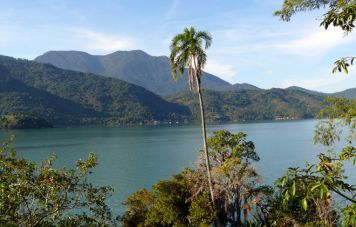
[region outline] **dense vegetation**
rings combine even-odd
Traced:
[[[248,220],[248,216],[258,217],[262,224],[267,221],[263,209],[265,196],[271,193],[272,189],[269,186],[259,185],[261,178],[252,165],[253,162],[259,161],[259,157],[255,150],[253,142],[247,140],[244,133],[233,134],[227,131],[221,130],[208,140],[208,145],[212,169],[212,176],[214,180],[215,208],[218,214],[215,214],[209,202],[209,194],[208,185],[205,172],[205,164],[203,150],[202,150],[195,169],[187,169],[178,175],[174,176],[171,180],[160,181],[152,187],[152,192],[145,189],[140,190],[131,195],[124,203],[128,209],[122,219],[125,226],[210,226],[218,216],[221,226],[240,226]]]
[[[56,156],[49,157],[48,161],[37,164],[17,156],[15,151],[11,144],[13,137],[0,147],[0,226],[112,226],[114,222],[110,209],[105,202],[112,189],[104,186],[100,187],[93,186],[87,179],[91,170],[97,163],[97,159],[94,154],[90,154],[87,160],[79,160],[76,164],[76,168],[70,169],[62,168],[56,170],[53,166]]]
[[[204,96],[207,120],[211,122],[222,121],[238,121],[261,120],[288,119],[292,119],[313,118],[319,112],[323,105],[323,97],[310,94],[296,90],[273,89],[269,90],[250,91],[252,90],[229,92],[205,91]],[[166,99],[184,105],[189,106],[193,115],[195,117],[199,110],[198,100],[193,97],[194,94],[182,93],[175,96],[170,96]]]
[[[19,114],[15,115],[10,115],[0,116],[0,129],[22,129],[41,128],[48,128],[53,127],[53,125],[45,120],[44,119],[24,114]]]
[[[45,119],[56,124],[121,124],[158,121],[167,121],[178,120],[190,113],[187,107],[167,102],[160,97],[140,87],[116,79],[60,69],[53,66],[25,60],[18,60],[8,57],[0,56],[0,84],[1,114],[28,113]]]
[[[134,51],[118,51],[108,55],[100,56],[77,51],[50,51],[36,58],[35,61],[43,63],[50,63],[61,68],[84,72],[89,72],[116,78],[126,81],[133,84],[141,86],[159,95],[168,95],[188,90],[187,85],[187,75],[180,77],[175,82],[171,78],[171,68],[168,58],[164,56],[156,57],[151,56],[140,50]],[[233,85],[215,76],[208,73],[203,74],[202,87],[213,90],[243,90],[248,89],[257,90],[260,88],[247,84],[237,84]]]

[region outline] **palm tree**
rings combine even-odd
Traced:
[[[178,70],[182,75],[187,67],[188,73],[188,77],[189,87],[191,91],[198,93],[200,105],[201,121],[201,125],[203,137],[206,168],[212,205],[215,211],[215,204],[213,188],[210,167],[207,143],[206,129],[204,108],[204,104],[201,91],[201,84],[202,70],[206,63],[207,57],[205,50],[210,47],[212,40],[210,34],[204,31],[197,31],[193,27],[189,28],[185,28],[183,33],[176,35],[173,39],[170,47],[171,51],[170,58],[170,62],[172,66],[172,70],[173,78],[176,79]]]

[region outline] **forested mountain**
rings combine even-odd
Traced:
[[[334,93],[330,96],[333,96],[343,98],[352,99],[356,99],[356,88],[352,88],[339,92]]]
[[[20,60],[4,56],[0,56],[0,73],[1,77],[0,88],[0,107],[1,115],[19,113],[29,113],[45,119],[56,124],[91,124],[96,123],[100,124],[104,123],[117,124],[134,123],[157,120],[162,121],[166,121],[180,119],[184,116],[190,115],[190,110],[186,107],[168,102],[143,88],[128,83],[120,80],[91,74],[71,71],[60,69],[51,65],[25,60]]]
[[[323,105],[323,97],[306,93],[302,91],[279,89],[272,89],[268,90],[255,90],[233,91],[222,92],[212,91],[205,91],[204,95],[207,119],[211,122],[218,121],[237,121],[260,120],[291,119],[313,118],[320,110]],[[193,114],[192,117],[198,116],[199,109],[198,100],[194,98],[195,94],[189,93],[181,93],[181,94],[167,97],[167,100],[189,106]]]
[[[334,97],[352,99],[356,99],[356,88],[351,88],[343,91],[332,93],[326,93],[310,90],[303,88],[295,86],[293,86],[286,89],[291,90],[297,90],[305,92],[310,94],[322,96],[330,96]]]
[[[31,116],[37,117],[55,125],[81,125],[92,124],[115,125],[146,123],[152,123],[156,121],[196,121],[198,117],[198,100],[196,94],[187,91],[168,96],[164,99],[157,95],[141,87],[113,78],[93,74],[61,69],[49,64],[45,64],[32,61],[0,56],[0,115]],[[233,85],[239,91],[219,91],[205,90],[206,115],[209,121],[237,121],[312,118],[322,108],[324,96],[329,95],[296,87],[285,89],[277,89],[263,90],[248,84]],[[75,52],[83,62],[88,63],[93,70],[98,68],[99,63],[89,54]],[[355,89],[349,89],[332,95],[341,97],[354,97]],[[71,64],[77,63],[81,61],[67,59]],[[129,52],[131,54],[146,55],[142,52]],[[211,81],[220,79],[214,77],[210,77]],[[164,59],[166,57],[159,57],[155,60]],[[169,81],[173,82],[169,74]],[[151,64],[146,67],[153,67]]]
[[[177,81],[172,80],[171,69],[168,58],[165,56],[154,57],[140,50],[133,51],[119,51],[106,55],[91,55],[87,53],[78,51],[50,51],[36,58],[35,61],[43,63],[50,63],[60,68],[84,72],[88,72],[120,79],[136,85],[141,86],[159,95],[167,95],[179,93],[188,89],[186,75],[178,78]],[[220,91],[233,90],[257,90],[260,88],[247,84],[237,84],[233,85],[215,76],[208,73],[204,73],[202,81],[202,86],[207,89]]]

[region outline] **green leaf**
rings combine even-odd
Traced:
[[[319,184],[316,185],[311,188],[311,191],[313,191],[321,185]]]
[[[294,180],[293,182],[293,186],[292,184],[291,192],[292,196],[295,196],[296,192],[296,184]]]
[[[307,199],[305,198],[304,198],[301,203],[302,203],[302,206],[305,211],[308,209]]]

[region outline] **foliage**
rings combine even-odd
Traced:
[[[212,174],[214,182],[214,190],[216,202],[216,211],[219,216],[220,224],[227,225],[245,224],[252,223],[265,223],[267,220],[263,208],[266,195],[270,192],[269,188],[258,184],[260,178],[256,171],[252,167],[251,162],[260,160],[256,152],[255,154],[253,142],[246,140],[246,135],[242,133],[234,134],[223,130],[215,133],[215,135],[209,139],[208,145],[211,152]],[[131,195],[124,203],[128,208],[122,219],[125,226],[208,226],[212,224],[216,217],[210,204],[209,191],[208,183],[206,179],[204,159],[204,155],[201,151],[201,156],[198,160],[196,169],[187,169],[168,180],[159,182],[152,187],[152,192],[145,189],[140,190]]]
[[[178,78],[177,77],[177,72],[183,74],[187,68],[188,76],[189,87],[191,91],[198,91],[198,82],[200,85],[201,78],[203,74],[202,70],[206,63],[207,58],[205,50],[211,46],[212,40],[211,35],[204,31],[196,31],[194,27],[190,28],[185,28],[183,33],[176,35],[172,40],[170,48],[170,55],[169,59],[172,66],[172,74],[174,79]]]
[[[332,205],[332,201],[337,202],[337,200],[332,198],[337,196],[344,202],[341,204],[343,217],[342,223],[346,226],[352,226],[356,224],[356,211],[355,207],[356,201],[356,186],[347,182],[347,174],[345,174],[345,164],[349,162],[354,165],[356,161],[356,150],[355,146],[356,136],[355,132],[356,124],[356,104],[355,100],[328,98],[329,106],[322,111],[319,116],[330,118],[326,121],[321,121],[317,127],[314,140],[317,143],[324,145],[326,149],[326,153],[320,153],[318,163],[309,165],[305,168],[290,168],[284,176],[279,179],[276,183],[280,195],[283,195],[283,204],[299,203],[299,210],[303,210],[304,214],[307,213],[319,218],[312,223],[322,225],[332,225],[337,224],[338,215]],[[336,144],[345,136],[345,141],[344,148],[338,151]]]
[[[272,191],[268,186],[258,186],[262,179],[250,163],[259,161],[259,156],[255,151],[255,147],[252,141],[246,141],[246,134],[242,133],[233,134],[225,129],[217,132],[210,138],[208,142],[214,182],[214,189],[216,196],[216,205],[222,224],[234,226],[241,226],[244,222],[248,222],[251,216],[255,221],[262,222],[267,222],[265,215],[262,211],[263,204],[261,200]]]
[[[19,114],[15,115],[10,115],[0,116],[0,129],[14,129],[33,128],[49,128],[53,127],[52,124],[41,118],[36,117],[25,114]]]
[[[210,206],[209,196],[205,193],[193,196],[191,189],[192,184],[191,177],[194,172],[188,169],[175,176],[170,180],[160,181],[152,187],[152,191],[148,191],[145,189],[140,190],[129,196],[127,200],[123,203],[128,209],[122,218],[123,224],[125,226],[186,226],[190,224],[194,226],[204,223],[208,226],[214,220],[214,215]]]
[[[313,10],[323,8],[328,8],[328,10],[323,16],[320,26],[322,26],[327,30],[330,26],[337,27],[341,28],[346,34],[352,32],[355,26],[356,14],[356,0],[284,0],[283,5],[281,10],[275,12],[275,16],[280,16],[282,20],[288,21],[291,19],[292,15],[300,11]],[[355,57],[353,56],[351,57],[345,57],[335,61],[335,66],[332,71],[334,74],[336,71],[348,73],[348,68],[354,63]]]
[[[105,226],[114,225],[111,212],[105,202],[111,191],[111,187],[96,187],[87,181],[87,177],[91,170],[97,163],[97,159],[94,154],[90,154],[87,160],[79,160],[76,164],[77,169],[55,169],[53,165],[56,158],[54,155],[47,161],[38,165],[23,158],[16,156],[16,152],[11,145],[12,139],[4,143],[0,150],[0,225],[9,226],[54,226],[58,225],[67,226],[82,225],[80,226],[93,225],[98,225]]]

